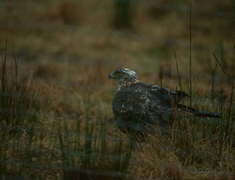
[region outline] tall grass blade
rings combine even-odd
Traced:
[[[176,53],[174,50],[175,60],[176,64],[177,72],[179,83],[181,94],[181,95],[183,98],[182,89],[180,77],[178,65],[177,56],[176,57]],[[183,104],[183,100],[182,98],[182,102]]]
[[[224,127],[224,121],[223,116],[221,116],[221,120],[220,125],[221,129],[220,134],[220,142],[219,146],[220,144],[219,149],[219,156],[220,158],[222,156],[222,152],[224,140],[224,130],[225,132]],[[223,106],[223,102],[222,100],[220,106],[221,104],[221,111],[222,113]],[[221,88],[221,100],[223,97],[223,91]]]
[[[183,97],[182,90],[181,82],[180,77],[178,65],[177,58],[175,50],[174,52],[175,58],[177,71],[179,82],[181,94],[181,98],[182,96]],[[186,134],[185,134],[187,138],[187,126],[186,123],[185,114],[183,115],[184,121],[184,125],[186,133]],[[186,143],[183,142],[183,138],[182,139],[182,144],[187,144],[186,145],[187,148],[188,146],[188,141],[186,141]],[[180,127],[180,133],[182,138],[183,137],[181,129]],[[184,106],[184,102],[183,98],[182,99],[182,103]],[[179,122],[179,128],[180,126],[181,128],[180,122],[181,121],[177,121]],[[178,112],[177,115],[178,117]]]
[[[90,128],[89,125],[90,119],[88,114],[88,110],[87,108],[86,116],[85,133],[85,143],[84,148],[85,154],[84,154],[85,156],[82,162],[82,167],[85,168],[91,169],[91,161],[92,145],[92,137],[93,127]]]
[[[65,152],[64,147],[63,139],[61,129],[58,129],[58,134],[60,146],[61,151],[62,155],[62,163],[63,171],[65,171],[67,167],[68,164],[66,163],[68,162],[67,159]]]
[[[211,89],[210,98],[211,102],[214,103],[214,84],[215,78],[214,80],[215,75],[215,71],[213,68],[212,73],[212,85]]]
[[[233,91],[234,87],[233,89],[232,87],[230,97],[230,101],[227,114],[228,114],[227,120],[226,122],[225,133],[225,137],[226,143],[229,137],[229,133],[232,127],[231,118],[232,120],[232,113],[233,99]]]
[[[6,38],[5,45],[4,56],[2,60],[2,71],[1,86],[1,109],[0,113],[1,112],[0,116],[1,114],[0,118],[1,116],[1,121],[4,120],[8,119],[7,118],[6,115],[8,115],[4,112],[6,111],[5,102],[6,84],[6,70],[7,66],[6,68],[7,56],[7,40]],[[6,121],[7,126],[8,125],[8,121]]]
[[[210,100],[211,100],[213,104],[214,102],[214,97],[215,83],[215,77],[217,68],[217,64],[216,63],[215,69],[212,70],[212,84],[210,96]]]
[[[115,160],[113,166],[113,171],[116,172],[120,172],[121,168],[121,159],[122,145],[123,147],[122,141],[122,137],[117,144],[116,142],[116,146],[115,144],[113,151],[114,159]]]
[[[121,169],[121,173],[127,173],[128,167],[131,159],[133,148],[134,150],[134,146],[129,146],[127,153],[126,151],[126,156],[123,162]]]
[[[162,83],[163,75],[163,71],[161,67],[160,70],[160,83],[162,88]]]
[[[192,9],[191,6],[191,2],[190,0],[190,58],[189,59],[190,65],[189,69],[190,67],[190,73],[189,71],[190,75],[190,85],[189,83],[190,91],[190,106],[192,106],[192,101],[193,97],[192,90],[192,74],[191,63],[191,59],[192,45],[192,34],[191,30],[192,28],[191,27],[192,23],[191,18],[192,12],[191,14]]]
[[[235,51],[235,2],[233,1],[231,1],[232,3],[233,19],[233,48]]]
[[[214,53],[212,53],[215,59],[223,71],[227,78],[231,84],[233,88],[235,88],[234,83],[233,79],[232,81],[231,79],[226,72],[224,68],[221,64],[217,58]]]
[[[77,148],[76,148],[79,153],[82,149],[81,148],[80,136],[81,134],[81,119],[80,121],[79,117],[77,117],[76,130],[77,130],[76,133],[77,136],[76,145]]]
[[[234,87],[235,89],[234,82],[235,81],[231,80],[231,79],[227,73],[224,68],[221,64],[213,52],[213,55],[215,59],[219,65],[226,76],[229,82],[231,83],[232,87],[230,98],[230,104],[228,110],[228,118],[226,118],[227,120],[226,119],[226,124],[221,127],[223,127],[221,134],[222,135],[223,133],[224,137],[224,140],[227,140],[229,127],[230,125],[230,119],[232,106],[233,92]],[[221,156],[222,146],[222,139],[221,142],[220,154]],[[221,110],[221,112],[223,108],[223,104],[222,102],[224,101],[221,101]],[[221,91],[221,100],[223,99],[223,94]],[[223,117],[222,115],[221,118],[221,125],[222,125]]]

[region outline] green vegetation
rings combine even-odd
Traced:
[[[216,179],[228,179],[232,180],[235,176],[235,114],[233,89],[234,73],[234,52],[233,1],[212,2],[191,1],[191,9],[188,1],[173,2],[169,1],[134,1],[131,5],[135,12],[129,20],[132,28],[120,31],[113,31],[112,23],[115,13],[115,6],[114,1],[97,0],[77,1],[21,1],[12,0],[0,3],[0,49],[1,53],[0,76],[0,113],[0,179],[7,179],[19,178],[24,179]],[[220,119],[191,119],[187,117],[180,121],[177,118],[167,135],[161,136],[160,132],[143,143],[136,149],[129,146],[128,138],[115,126],[111,105],[117,84],[108,80],[108,75],[119,67],[127,67],[136,71],[139,78],[146,83],[156,84],[173,89],[181,89],[191,95],[192,102],[186,99],[183,104],[189,104],[198,109],[221,112],[225,115]]]

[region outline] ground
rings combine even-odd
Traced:
[[[6,159],[10,162],[20,159],[19,163],[4,166],[4,174],[35,178],[50,178],[54,179],[66,176],[65,162],[69,162],[70,166],[101,172],[120,172],[129,174],[128,178],[141,179],[155,179],[159,178],[184,179],[232,179],[235,167],[234,160],[234,119],[229,113],[234,114],[233,105],[230,101],[232,87],[227,77],[216,61],[213,53],[222,64],[228,76],[233,80],[235,67],[234,58],[234,2],[229,0],[218,2],[191,1],[191,10],[189,1],[157,1],[149,0],[133,1],[132,6],[132,23],[130,28],[118,29],[113,28],[114,2],[105,0],[69,1],[26,1],[11,0],[6,2],[0,2],[0,49],[3,60],[7,39],[8,61],[8,70],[12,68],[11,63],[16,56],[18,63],[19,80],[33,96],[28,110],[35,122],[25,123],[22,128],[24,132],[18,140],[9,135],[1,140],[2,159]],[[186,119],[182,126],[177,121],[170,130],[170,135],[163,137],[159,134],[149,139],[140,150],[129,150],[126,136],[120,133],[114,122],[111,105],[117,86],[116,82],[108,79],[109,74],[119,68],[126,67],[135,71],[140,79],[145,83],[156,84],[173,89],[180,89],[180,83],[184,92],[190,94],[190,63],[191,61],[192,99],[192,104],[194,108],[221,112],[221,107],[226,116],[218,124],[213,126],[204,119],[196,123]],[[121,162],[113,160],[117,153]],[[27,128],[35,130],[32,136]],[[103,158],[104,153],[108,154],[108,158]],[[101,153],[94,158],[96,151]],[[91,151],[86,151],[87,147],[91,147]],[[128,160],[126,171],[124,167]],[[111,163],[113,168],[107,168]],[[131,151],[131,158],[127,153]],[[92,140],[88,142],[90,136]],[[74,160],[72,164],[70,158]],[[21,169],[25,170],[23,174]]]

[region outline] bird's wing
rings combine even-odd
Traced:
[[[177,91],[162,87],[157,85],[153,85],[147,84],[141,82],[137,84],[143,87],[152,94],[163,101],[167,103],[171,103],[172,101],[176,104],[177,104],[185,97],[189,97],[187,96],[189,95],[182,91]]]
[[[131,130],[140,131],[145,133],[150,131],[154,131],[154,127],[151,125],[157,125],[160,118],[161,114],[162,113],[160,109],[161,107],[160,101],[156,99],[149,92],[142,88],[125,88],[116,93],[116,94],[114,98],[112,106],[113,106],[113,110],[116,122],[119,128],[125,133]]]

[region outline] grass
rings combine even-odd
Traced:
[[[2,54],[1,75],[1,110],[8,109],[13,111],[8,115],[1,112],[0,141],[0,173],[2,179],[12,178],[33,179],[165,179],[233,179],[235,175],[234,142],[234,99],[232,87],[226,76],[233,78],[234,62],[233,49],[230,48],[231,30],[231,19],[197,13],[193,11],[202,4],[192,1],[191,21],[185,18],[185,11],[163,9],[170,7],[164,4],[161,18],[147,14],[151,7],[134,4],[135,12],[131,30],[120,32],[113,31],[111,26],[112,18],[109,19],[113,6],[112,1],[93,1],[65,2],[43,1],[27,2],[23,5],[13,1],[1,4],[0,18],[4,25],[0,34],[0,45]],[[187,92],[190,78],[193,95],[192,106],[198,109],[223,112],[224,116],[219,120],[197,119],[192,120],[187,117],[182,121],[176,121],[169,129],[169,134],[165,136],[158,134],[149,138],[147,142],[141,144],[139,150],[130,148],[127,137],[119,131],[114,122],[111,105],[117,84],[108,80],[108,74],[120,67],[128,67],[135,70],[142,81],[152,83],[179,90],[179,82],[183,91]],[[203,7],[207,8],[206,13],[220,8],[229,12],[229,0],[222,5],[218,4],[205,3]],[[223,61],[224,71],[219,68],[215,59],[210,53],[223,54]],[[216,49],[216,44],[220,44],[223,38],[223,50]],[[220,32],[220,37],[216,28],[221,24],[224,28]],[[177,54],[177,69],[175,63],[174,49]],[[7,47],[4,38],[9,36],[9,42]],[[191,48],[188,43],[191,36]],[[14,51],[10,46],[14,43]],[[212,75],[211,69],[216,69]],[[184,100],[184,104],[191,103]],[[17,27],[14,23],[17,18]],[[7,10],[13,10],[9,14]]]
[[[139,150],[130,147],[126,136],[122,134],[113,123],[113,118],[107,108],[110,105],[101,99],[99,92],[88,91],[82,96],[74,90],[67,87],[62,87],[56,90],[56,86],[45,91],[45,87],[41,90],[36,91],[31,91],[27,83],[19,82],[24,92],[29,92],[34,95],[28,96],[30,99],[30,106],[26,106],[27,115],[22,119],[20,124],[16,124],[21,128],[20,132],[9,132],[15,124],[9,123],[8,128],[4,131],[1,127],[1,152],[0,156],[1,160],[1,178],[11,178],[15,176],[23,178],[42,179],[49,178],[58,179],[140,179],[144,178],[153,179],[159,178],[168,179],[232,179],[234,170],[234,114],[232,90],[228,107],[225,107],[214,99],[214,106],[209,110],[216,111],[221,111],[225,114],[222,119],[217,121],[208,121],[208,119],[201,119],[194,122],[184,118],[183,125],[180,121],[176,121],[173,126],[169,129],[170,133],[163,137],[159,134],[142,144]],[[17,74],[19,65],[15,66],[3,66],[5,73],[10,72]],[[11,116],[8,120],[11,121],[22,117],[16,113],[15,117]],[[10,91],[10,97],[14,97],[15,92]],[[14,81],[10,81],[10,87],[13,87]],[[198,104],[207,108],[207,104]],[[7,61],[3,61],[5,65]]]

